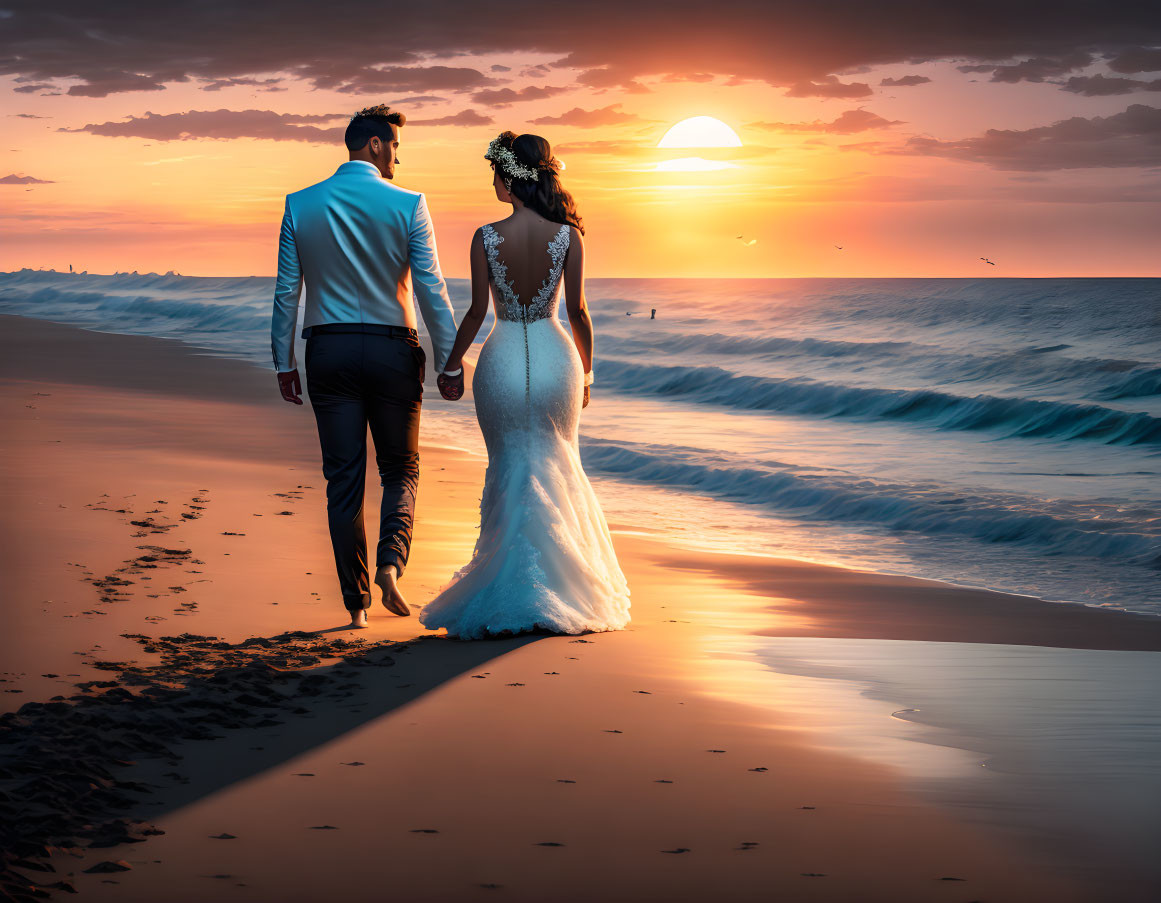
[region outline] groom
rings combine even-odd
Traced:
[[[353,115],[344,138],[350,157],[330,178],[287,196],[281,228],[271,336],[274,362],[282,398],[301,406],[301,386],[293,348],[301,285],[306,284],[304,328],[307,389],[318,427],[327,492],[328,521],[343,600],[354,627],[366,627],[370,601],[366,539],[363,522],[367,429],[371,430],[383,490],[375,577],[385,608],[401,617],[411,613],[397,585],[409,558],[418,475],[418,436],[425,354],[417,338],[412,286],[432,341],[441,394],[453,400],[463,395],[463,372],[442,373],[456,335],[456,324],[439,265],[431,221],[423,194],[392,186],[404,115],[381,104]]]

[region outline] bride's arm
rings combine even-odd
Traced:
[[[573,228],[564,268],[564,284],[567,313],[572,332],[586,375],[591,373],[592,367],[594,337],[592,324],[584,293],[584,244],[579,230]],[[585,394],[587,402],[588,389],[586,384]]]
[[[460,325],[446,365],[445,370],[454,371],[462,367],[463,357],[472,344],[487,314],[489,298],[489,277],[481,230],[477,230],[473,237],[470,252],[472,295],[471,304]]]

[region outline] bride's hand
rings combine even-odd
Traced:
[[[584,386],[583,391],[582,408],[587,407],[590,401],[590,386]]]

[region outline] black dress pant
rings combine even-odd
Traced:
[[[418,479],[418,439],[425,355],[414,330],[379,326],[377,332],[362,329],[363,324],[328,324],[310,329],[305,352],[307,389],[318,427],[327,492],[328,521],[344,605],[353,612],[370,606],[366,539],[363,520],[368,426],[371,432],[383,492],[375,567],[394,565],[401,576],[409,557]]]

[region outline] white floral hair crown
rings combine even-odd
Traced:
[[[501,135],[491,141],[484,155],[485,158],[498,165],[506,176],[510,178],[518,178],[535,182],[539,177],[539,171],[537,167],[524,165],[516,157],[512,150],[502,143],[505,136]]]

